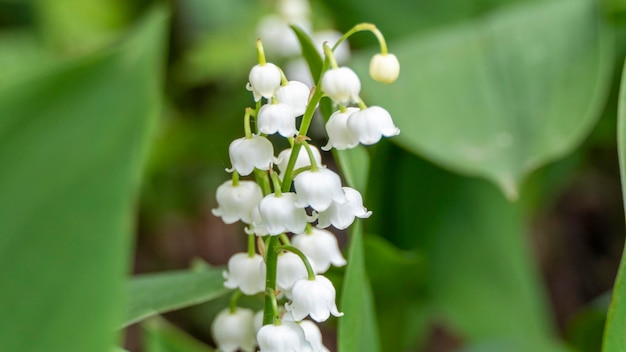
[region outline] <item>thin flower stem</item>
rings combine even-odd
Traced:
[[[237,304],[239,299],[242,295],[242,293],[239,289],[235,290],[230,300],[229,307],[230,313],[233,314],[236,312],[237,308]]]
[[[272,193],[271,188],[270,182],[268,174],[264,171],[255,168],[254,171],[255,178],[257,183],[261,187],[263,195],[265,196],[271,193]]]
[[[239,185],[239,175],[237,171],[235,169],[232,174],[232,186],[236,187],[237,186]]]
[[[310,146],[306,141],[301,141],[302,144],[306,150],[307,153],[310,160],[311,166],[311,171],[314,172],[318,171],[318,166]]]
[[[300,250],[297,248],[290,245],[284,245],[276,248],[277,253],[278,252],[283,251],[288,251],[298,255],[303,262],[306,268],[308,276],[308,280],[315,280],[315,274],[309,261],[305,254]]]
[[[253,257],[254,257],[256,253],[255,248],[255,237],[257,237],[253,234],[249,234],[251,235],[248,235],[248,257],[252,258]]]
[[[283,245],[290,245],[291,243],[288,237],[285,233],[279,235],[281,241]]]
[[[248,106],[245,110],[244,121],[244,125],[245,137],[248,138],[252,138],[252,133],[250,125],[250,116],[252,115],[252,111],[254,111],[249,107]]]
[[[335,44],[332,48],[334,52],[340,44],[354,34],[361,31],[369,31],[373,33],[376,37],[379,43],[381,51],[381,54],[386,55],[388,51],[387,45],[383,35],[374,24],[368,23],[361,23],[356,25],[351,29],[344,34]]]
[[[335,69],[338,68],[338,65],[334,56],[333,51],[326,42],[324,42],[323,47],[324,53],[327,59],[329,60],[330,66],[331,69]]]
[[[257,39],[256,46],[257,50],[257,54],[258,60],[259,65],[263,66],[266,64],[265,53],[264,55],[264,50],[261,39]]]
[[[276,289],[277,264],[278,258],[278,254],[276,250],[279,244],[279,236],[270,236],[267,247],[266,256],[266,286],[265,284],[266,294],[264,304],[263,325],[266,325],[276,323],[277,315],[277,305],[274,293]]]
[[[278,176],[275,172],[270,172],[274,188],[274,192],[276,197],[280,197],[282,196],[282,192],[281,188],[282,188],[281,182]]]
[[[361,111],[362,110],[363,110],[367,108],[367,106],[363,100],[359,97],[358,105]]]

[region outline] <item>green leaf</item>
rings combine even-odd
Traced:
[[[213,352],[214,350],[194,338],[161,317],[153,317],[142,324],[144,350],[147,352]]]
[[[526,242],[522,205],[509,203],[494,187],[481,180],[463,178],[434,166],[388,143],[378,145],[373,161],[371,179],[366,204],[374,213],[365,223],[368,232],[379,233],[400,248],[417,250],[426,263],[426,273],[404,271],[396,273],[394,277],[407,285],[416,285],[411,281],[421,278],[418,282],[424,291],[418,291],[428,302],[427,311],[434,323],[468,344],[497,341],[515,344],[522,351],[554,351],[554,328],[546,308],[545,297]],[[386,303],[377,301],[378,312],[387,311]],[[422,318],[416,317],[406,323],[418,324]],[[376,259],[366,257],[367,263]]]
[[[370,279],[376,305],[376,311],[385,313],[378,315],[378,324],[380,333],[381,343],[385,351],[412,351],[419,340],[424,340],[429,325],[427,303],[424,284],[426,280],[427,264],[425,260],[414,251],[402,251],[378,236],[369,234],[363,238],[367,273]]]
[[[623,333],[626,329],[626,290],[624,287],[626,284],[626,247],[623,252],[619,270],[615,281],[611,303],[607,317],[606,326],[603,339],[603,352],[614,352],[626,350],[626,334]],[[622,192],[626,210],[626,69],[623,71],[618,106],[618,148],[622,188]]]
[[[123,327],[151,316],[205,302],[219,297],[229,292],[223,285],[224,280],[222,274],[224,268],[214,268],[209,267],[198,270],[172,272],[142,275],[135,277],[130,281],[129,290],[130,302]]]
[[[352,149],[340,150],[333,149],[333,154],[341,167],[345,179],[348,185],[365,193],[367,186],[369,166],[370,164],[369,155],[366,148],[360,145]]]
[[[397,55],[402,66],[399,80],[392,86],[372,85],[364,81],[364,93],[376,99],[369,104],[383,104],[391,113],[402,132],[393,140],[409,150],[459,173],[483,177],[497,184],[510,200],[517,198],[520,184],[530,172],[549,162],[564,156],[578,146],[595,124],[605,100],[610,81],[612,63],[611,36],[598,14],[595,0],[555,0],[527,3],[510,6],[463,24],[389,43],[389,49]],[[365,75],[370,55],[359,57],[358,71]]]
[[[323,63],[323,60],[321,56],[312,41],[309,35],[305,33],[302,29],[294,25],[290,25],[291,29],[293,30],[296,35],[301,47],[302,54],[307,62],[310,72],[314,82],[318,81],[320,77]]]
[[[0,176],[0,263],[3,269],[3,278],[0,282],[0,311],[4,318],[0,326],[0,350],[25,352],[54,351],[110,351],[125,302],[123,291],[125,278],[129,265],[133,212],[140,172],[155,119],[159,112],[166,19],[166,11],[160,9],[151,13],[122,45],[100,53],[65,63],[44,73],[0,89],[0,164],[4,166]]]
[[[361,221],[357,220],[352,226],[348,254],[348,262],[345,273],[340,301],[341,301],[340,309],[346,314],[338,320],[338,352],[376,352],[381,350],[379,341],[373,297],[365,267],[363,248],[363,235]]]

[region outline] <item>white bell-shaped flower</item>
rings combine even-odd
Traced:
[[[279,0],[278,5],[279,13],[287,19],[291,21],[310,17],[310,5],[308,0]]]
[[[308,221],[315,219],[309,217],[304,209],[300,208],[295,205],[296,198],[296,194],[292,192],[288,192],[281,195],[273,193],[264,197],[259,204],[259,212],[269,235],[278,235],[285,232],[291,232],[298,233],[303,232]]]
[[[249,235],[264,236],[268,235],[268,232],[261,215],[257,206],[256,208],[252,210],[252,223],[247,227],[243,230]]]
[[[215,216],[221,217],[226,224],[230,224],[240,220],[250,225],[253,220],[253,211],[257,208],[260,201],[263,198],[262,191],[259,185],[252,181],[238,181],[237,187],[233,185],[232,180],[228,180],[218,187],[216,194],[218,204],[218,208],[211,210]]]
[[[301,82],[292,80],[287,83],[287,85],[281,87],[277,90],[276,95],[278,102],[289,105],[293,110],[295,116],[299,116],[303,115],[306,109],[308,103],[310,92],[309,87],[305,84]]]
[[[266,134],[270,135],[278,132],[282,137],[292,137],[297,134],[296,123],[296,116],[293,110],[289,105],[281,103],[275,104],[266,104],[261,107],[258,113],[258,127],[260,132]]]
[[[261,310],[257,312],[256,312],[253,319],[253,324],[256,332],[260,331],[259,330],[263,325],[264,312],[265,311]]]
[[[282,325],[275,325],[271,324],[262,326],[257,333],[257,341],[261,352],[311,352],[311,347],[306,338],[303,330],[301,326],[293,322],[282,322]]]
[[[302,320],[299,324],[302,328],[305,334],[305,338],[310,344],[312,348],[313,352],[330,352],[330,350],[323,345],[322,336],[321,332],[318,326],[313,322],[309,320]]]
[[[279,68],[275,65],[271,63],[266,63],[262,65],[260,64],[255,65],[251,70],[249,74],[249,82],[247,86],[248,90],[252,91],[255,101],[259,101],[263,97],[269,100],[280,86],[281,82],[281,73]]]
[[[222,310],[216,317],[211,326],[211,331],[219,351],[226,352],[235,352],[241,350],[245,352],[253,352],[256,346],[255,331],[253,323],[253,312],[249,309],[238,307],[232,314],[229,308]]]
[[[283,252],[278,256],[277,267],[277,286],[283,290],[288,291],[285,293],[289,293],[295,282],[301,279],[307,278],[307,270],[301,258],[296,254],[289,252]]]
[[[322,228],[328,227],[332,224],[335,228],[343,230],[349,227],[354,221],[355,217],[364,218],[371,216],[372,212],[367,210],[363,205],[363,200],[361,194],[355,189],[348,187],[343,187],[346,200],[344,203],[334,203],[325,211],[318,214],[318,226]]]
[[[307,170],[300,173],[295,177],[294,182],[295,190],[297,195],[297,199],[295,205],[302,208],[310,206],[315,210],[319,212],[325,211],[334,202],[345,202],[345,196],[342,187],[340,177],[334,172],[324,167],[320,167],[316,170]]]
[[[331,264],[337,267],[345,266],[346,260],[342,255],[336,237],[329,231],[316,228],[311,228],[309,233],[305,232],[297,235],[292,238],[292,244],[306,255],[313,269],[316,274],[321,274],[327,271]]]
[[[253,295],[265,291],[265,271],[261,270],[261,266],[264,262],[262,257],[256,253],[251,257],[246,253],[236,253],[228,260],[228,270],[224,271],[223,275],[226,280],[224,286],[231,289],[239,288],[245,295]]]
[[[325,72],[322,78],[322,90],[332,99],[335,104],[342,104],[342,105],[359,102],[359,96],[361,85],[359,78],[353,70],[347,67],[340,67],[335,69],[331,69]]]
[[[292,289],[292,302],[285,305],[286,309],[291,312],[292,316],[296,321],[300,321],[308,315],[314,320],[318,322],[322,322],[327,320],[331,314],[337,317],[343,316],[343,313],[339,312],[335,302],[336,292],[334,287],[330,281],[325,277],[320,275],[316,275],[314,280],[302,279],[295,282]]]
[[[399,135],[400,131],[394,124],[390,115],[385,109],[377,106],[372,106],[354,113],[349,116],[347,123],[348,127],[352,133],[362,144],[369,145],[377,143],[383,136],[388,137]]]
[[[273,152],[274,152],[272,143],[266,138],[262,136],[253,135],[251,138],[242,137],[231,142],[229,149],[229,154],[232,166],[232,168],[227,170],[229,173],[235,170],[242,176],[246,176],[252,173],[255,167],[261,170],[269,170],[270,164],[272,164],[274,160]]]
[[[287,168],[288,162],[293,148],[289,148],[282,151],[278,154],[277,161],[276,165],[282,176]],[[306,150],[303,146],[299,151],[294,167],[294,171],[300,168],[312,166],[311,165],[310,159]],[[310,144],[309,145],[317,165],[319,165],[322,163],[322,159],[321,154],[318,148]]]
[[[369,69],[370,76],[375,80],[382,83],[388,84],[396,81],[399,76],[400,69],[400,65],[397,57],[393,54],[377,54],[372,57],[370,62]]]
[[[360,108],[348,107],[345,112],[337,111],[332,114],[326,124],[326,129],[329,139],[327,145],[321,148],[326,151],[327,151],[334,147],[339,150],[349,149],[354,147],[359,144],[358,138],[352,133],[347,124],[348,118],[354,113],[360,111]]]

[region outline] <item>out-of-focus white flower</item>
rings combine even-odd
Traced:
[[[310,6],[308,0],[280,0],[278,4],[278,9],[282,16],[291,21],[295,21],[304,19],[308,19],[310,16]]]
[[[320,167],[316,170],[307,170],[300,173],[295,177],[294,182],[297,198],[295,205],[302,208],[310,206],[315,210],[319,212],[324,211],[334,202],[345,202],[345,196],[341,184],[341,179],[336,173],[324,167]]]
[[[261,266],[264,262],[262,257],[256,253],[251,257],[246,253],[236,253],[228,260],[228,271],[224,271],[223,275],[226,280],[224,284],[225,287],[233,289],[238,288],[246,295],[253,295],[265,291],[265,271],[261,270]]]
[[[372,57],[370,62],[369,69],[370,76],[375,80],[382,83],[388,84],[396,81],[399,76],[400,69],[400,65],[397,57],[393,54],[377,54]]]
[[[325,72],[322,78],[322,90],[332,99],[335,104],[341,104],[358,103],[361,86],[359,78],[353,70],[347,67],[338,67],[340,68],[330,69]]]
[[[260,331],[259,330],[263,325],[264,312],[265,311],[261,310],[257,312],[256,312],[253,319],[253,324],[256,332]]]
[[[308,221],[313,220],[306,213],[303,208],[296,207],[295,203],[296,199],[296,194],[292,192],[286,192],[279,196],[273,193],[266,196],[259,202],[259,212],[269,235],[278,235],[285,232],[291,232],[298,233],[303,232]]]
[[[287,167],[288,163],[292,151],[291,147],[280,152],[278,156],[276,165],[281,173],[281,177]],[[299,151],[293,170],[296,170],[300,168],[312,166],[311,165],[310,159],[306,150],[303,146]],[[314,146],[309,144],[313,155],[317,165],[321,165],[321,154],[319,150]]]
[[[271,324],[262,326],[257,333],[257,341],[260,348],[260,352],[311,352],[311,346],[305,337],[304,330],[297,324],[293,322],[282,322],[282,325],[275,325]]]
[[[238,181],[238,186],[233,186],[232,180],[228,180],[218,187],[216,194],[218,204],[218,208],[212,210],[213,215],[221,217],[226,224],[230,224],[235,222],[241,220],[245,223],[251,224],[253,220],[252,212],[257,208],[260,201],[263,197],[261,188],[258,184],[252,181]]]
[[[335,289],[331,282],[325,277],[320,275],[316,275],[314,280],[304,279],[299,280],[294,283],[291,294],[292,296],[292,302],[285,305],[286,309],[292,313],[293,318],[297,321],[304,319],[309,314],[312,319],[318,322],[322,322],[327,320],[331,314],[337,317],[343,316],[343,313],[338,311],[335,301],[336,294]]]
[[[246,88],[251,91],[252,91],[255,101],[259,101],[262,97],[269,99],[274,95],[276,90],[280,87],[281,79],[281,73],[279,68],[275,65],[271,63],[265,63],[264,65],[258,64],[252,68],[249,74],[249,82]]]
[[[281,103],[274,104],[266,104],[261,107],[258,113],[258,127],[260,132],[266,134],[270,135],[278,132],[282,137],[292,137],[297,134],[295,115],[294,111],[289,105]]]
[[[348,128],[347,121],[351,114],[359,111],[360,108],[348,107],[345,112],[337,111],[332,114],[326,124],[326,130],[329,139],[327,145],[321,148],[326,151],[327,151],[334,147],[339,150],[349,149],[354,147],[359,144],[358,138],[352,134],[351,130]]]
[[[285,74],[290,78],[294,80],[302,82],[310,87],[315,85],[310,70],[304,58],[299,58],[297,59],[291,60],[284,66]]]
[[[257,28],[257,32],[262,41],[265,48],[268,54],[276,54],[282,57],[294,56],[300,53],[300,45],[295,34],[289,26],[289,22],[280,16],[274,15],[269,15],[262,18]],[[301,27],[307,28],[311,27],[307,19],[298,21],[297,25]]]
[[[306,109],[307,105],[309,99],[310,91],[309,87],[305,84],[301,82],[292,80],[287,83],[287,85],[281,87],[277,90],[276,95],[278,102],[289,105],[293,110],[295,116],[299,116],[303,115]]]
[[[253,324],[253,312],[249,309],[237,307],[235,311],[231,313],[229,308],[222,310],[216,317],[212,324],[211,328],[212,334],[219,350],[223,352],[234,352],[240,349],[246,352],[253,352],[256,345],[255,332]]]
[[[330,350],[323,345],[322,336],[319,328],[316,324],[309,320],[302,320],[299,324],[303,330],[305,335],[305,339],[309,342],[314,352],[330,352]]]
[[[246,176],[252,173],[255,167],[261,170],[269,170],[270,165],[274,160],[274,151],[272,143],[266,138],[262,136],[253,135],[251,138],[242,137],[231,142],[229,149],[229,154],[232,166],[232,168],[227,170],[229,173],[235,170],[242,176]]]
[[[332,47],[342,36],[343,34],[337,31],[333,30],[324,30],[312,33],[313,41],[320,55],[324,56],[323,49],[323,43],[326,42]],[[348,41],[344,40],[333,52],[336,61],[340,64],[346,63],[350,58],[350,49]]]
[[[378,106],[372,106],[354,113],[349,116],[347,123],[348,127],[352,133],[362,144],[369,145],[377,143],[383,136],[388,137],[399,135],[400,131],[394,124],[390,115],[386,110]]]
[[[355,217],[364,218],[368,218],[372,213],[363,206],[363,202],[361,194],[355,189],[348,187],[343,187],[346,200],[344,203],[333,203],[326,211],[318,213],[318,227],[325,228],[332,224],[336,229],[345,229],[351,225],[354,221]]]
[[[316,228],[311,228],[310,233],[304,233],[296,235],[292,239],[292,244],[306,255],[313,269],[316,274],[321,274],[327,271],[331,264],[337,267],[344,266],[347,262],[342,255],[336,237],[329,231]]]

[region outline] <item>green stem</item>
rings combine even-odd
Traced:
[[[312,150],[310,146],[306,141],[302,141],[301,143],[305,148],[307,153],[310,160],[311,166],[311,171],[314,172],[318,171],[318,166],[314,156]]]
[[[259,65],[263,66],[267,63],[266,62],[263,45],[262,46],[262,41],[259,39],[257,39],[256,46],[257,50],[257,54],[258,60]]]
[[[257,183],[261,187],[263,195],[265,196],[271,193],[272,193],[268,174],[264,171],[255,168],[254,171],[255,178]]]
[[[308,276],[308,280],[315,280],[315,274],[309,261],[305,254],[300,250],[297,248],[290,245],[284,245],[276,248],[277,253],[278,252],[285,250],[283,251],[288,251],[298,255],[303,262],[306,268]]]
[[[233,187],[235,187],[239,185],[239,175],[237,171],[235,170],[232,175],[232,180],[231,182]]]
[[[252,109],[248,107],[245,110],[244,121],[244,125],[245,137],[249,139],[250,138],[252,138],[252,134],[250,124],[250,117],[252,113]]]
[[[277,174],[273,172],[270,171],[272,180],[273,181],[274,191],[276,197],[280,197],[282,196],[282,192],[281,188],[282,188],[281,182]]]
[[[242,295],[242,293],[240,290],[236,290],[231,297],[229,305],[230,313],[233,314],[236,312],[237,308],[237,303],[239,299]]]
[[[276,250],[279,244],[279,236],[270,236],[267,247],[266,256],[266,293],[264,305],[263,325],[266,325],[276,323],[277,315],[277,305],[274,293],[276,289],[277,264],[278,258],[278,254]]]
[[[367,106],[361,98],[359,96],[359,100],[358,105],[361,111],[362,110],[363,110],[367,108]]]
[[[340,44],[354,34],[361,31],[369,31],[373,33],[376,37],[379,43],[381,51],[381,54],[386,55],[388,51],[387,45],[383,35],[374,24],[368,23],[361,23],[356,25],[351,29],[344,34],[335,44],[332,48],[334,52]]]
[[[331,69],[335,69],[338,68],[338,65],[334,56],[333,51],[328,45],[326,42],[324,42],[323,47],[324,53],[326,57],[329,61]]]
[[[318,83],[317,88],[315,88],[305,111],[298,135],[302,136],[306,136],[316,107],[323,96],[323,91],[318,87],[322,86]],[[283,178],[282,187],[284,192],[288,192],[291,186],[291,182],[293,181],[293,173],[298,154],[302,145],[298,143],[294,143],[291,153]],[[322,72],[326,70],[328,66],[328,62],[325,60]]]
[[[253,257],[254,257],[256,253],[255,248],[255,237],[257,237],[253,234],[249,235],[248,236],[248,257],[252,258]]]
[[[279,236],[281,241],[283,245],[290,245],[291,243],[288,237],[285,233],[284,233]]]

